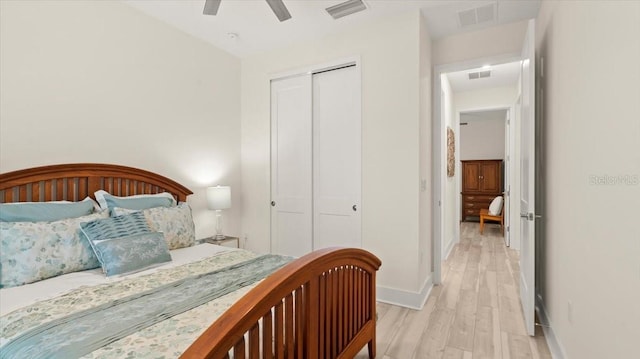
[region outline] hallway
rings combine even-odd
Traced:
[[[461,241],[454,248],[442,267],[443,285],[434,287],[423,309],[418,311],[382,303],[378,303],[377,342],[378,358],[391,359],[419,358],[476,359],[482,358],[501,359],[530,358],[551,358],[542,330],[537,326],[535,338],[527,336],[519,300],[518,277],[519,273],[518,252],[506,248],[498,226],[494,224],[486,224],[484,236],[479,234],[479,223],[463,222],[461,226]],[[366,357],[363,350],[356,358]]]

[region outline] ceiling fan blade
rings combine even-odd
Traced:
[[[269,5],[274,13],[276,15],[280,22],[287,20],[291,18],[291,16],[288,10],[284,4],[282,0],[266,0]]]
[[[208,15],[216,15],[218,11],[221,1],[222,0],[205,0],[205,6],[204,4],[203,14]]]

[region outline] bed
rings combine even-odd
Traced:
[[[57,357],[116,358],[128,357],[235,358],[352,358],[366,345],[370,359],[376,356],[375,301],[375,278],[381,260],[365,250],[353,248],[329,248],[316,251],[297,259],[271,255],[259,255],[239,249],[226,249],[207,243],[170,250],[173,259],[137,272],[105,278],[103,272],[117,267],[76,271],[29,283],[0,289],[1,330],[0,357],[15,357],[18,341],[32,357],[56,357],[45,349],[58,339],[63,347]],[[161,175],[139,169],[117,165],[84,163],[46,166],[0,174],[0,203],[67,201],[78,203],[100,191],[126,199],[149,195],[170,194],[176,203],[185,202],[191,191],[178,183]],[[98,349],[66,349],[78,337],[91,336],[101,345]],[[89,238],[90,223],[113,222],[114,215],[81,224],[81,232]],[[146,319],[121,329],[146,310],[155,313],[151,324]],[[146,209],[121,216],[149,220]],[[131,298],[134,308],[110,310]],[[0,253],[7,268],[8,252]],[[3,243],[13,238],[3,231]],[[145,233],[131,237],[155,237]],[[45,288],[55,288],[44,297]]]

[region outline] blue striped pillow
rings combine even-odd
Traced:
[[[97,241],[153,232],[148,225],[144,215],[142,212],[135,212],[131,214],[100,219],[89,222],[81,223],[80,228],[81,226],[82,231],[90,241]]]

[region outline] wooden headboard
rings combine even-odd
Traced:
[[[119,165],[88,163],[75,163],[37,167],[0,174],[0,203],[6,203],[32,201],[36,202],[60,200],[79,201],[89,196],[94,198],[94,192],[101,189],[117,196],[127,196],[141,194],[152,194],[164,192],[169,192],[179,201],[186,201],[186,197],[193,193],[188,188],[166,177],[144,170]]]

